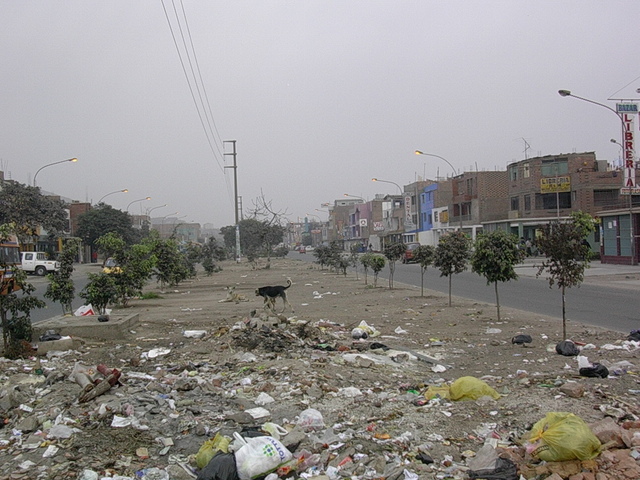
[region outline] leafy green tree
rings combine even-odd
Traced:
[[[406,251],[407,247],[404,243],[399,242],[397,243],[392,243],[385,246],[383,252],[388,261],[389,271],[390,272],[389,279],[389,288],[393,290],[393,280],[395,269],[396,262],[401,259]]]
[[[428,266],[432,265],[434,261],[435,253],[435,248],[430,245],[421,245],[415,249],[414,253],[414,257],[416,261],[421,267],[421,296],[424,296],[424,276],[427,270]]]
[[[174,239],[170,239],[160,240],[155,243],[153,250],[154,255],[157,259],[156,264],[156,277],[162,288],[166,285],[173,286],[177,285],[188,277],[189,273],[177,244]]]
[[[495,291],[497,312],[497,320],[501,321],[499,296],[498,287],[498,282],[504,282],[517,279],[518,276],[515,270],[515,266],[523,261],[526,253],[523,249],[519,248],[519,242],[517,236],[508,233],[502,230],[497,230],[490,233],[479,235],[475,243],[475,248],[471,258],[472,271],[485,277],[488,285],[493,283]]]
[[[114,302],[124,307],[128,306],[129,299],[141,295],[143,288],[152,274],[156,259],[153,255],[154,240],[149,240],[141,244],[127,246],[125,241],[117,234],[110,233],[94,241],[96,245],[101,251],[111,252],[119,267],[107,274],[112,278],[116,288],[116,294]]]
[[[214,237],[210,237],[205,243],[202,248],[202,258],[203,256],[202,265],[208,277],[220,269],[216,262],[225,260],[227,256],[227,252],[217,241]]]
[[[62,232],[68,228],[68,223],[66,215],[64,202],[58,199],[42,195],[39,188],[25,185],[14,181],[4,181],[0,193],[0,224],[15,223],[14,233],[23,247],[36,242],[38,228],[42,226],[52,237]]]
[[[265,255],[270,257],[273,247],[282,242],[285,232],[285,228],[277,224],[272,224],[265,220],[261,221],[254,218],[239,221],[240,244],[242,253],[248,258],[251,257],[255,259],[261,255]],[[225,246],[231,251],[235,251],[236,241],[236,234],[235,225],[222,227],[220,231],[223,236]]]
[[[0,268],[4,271],[12,270],[13,274],[13,288],[8,288],[5,294],[0,294],[0,321],[2,328],[4,356],[8,358],[15,358],[28,356],[33,332],[30,316],[31,309],[46,307],[43,301],[32,295],[35,290],[34,286],[27,281],[26,273],[12,265],[8,265],[0,261]],[[3,224],[0,228],[0,237],[4,242],[16,233],[13,225]]]
[[[72,303],[75,296],[75,286],[71,277],[74,270],[74,261],[80,246],[80,240],[76,238],[65,239],[59,259],[61,266],[59,271],[54,271],[47,276],[50,281],[44,296],[55,302],[60,303],[63,315],[72,315]]]
[[[584,270],[588,268],[591,254],[590,248],[585,242],[586,237],[594,230],[595,224],[591,216],[582,212],[574,212],[571,216],[571,220],[565,223],[555,221],[543,226],[541,235],[537,238],[537,243],[545,258],[539,267],[537,277],[547,271],[550,289],[555,283],[561,291],[562,305],[563,338],[567,339],[566,326],[566,308],[565,293],[566,289],[580,284],[584,279]]]
[[[358,267],[360,255],[359,252],[359,246],[354,244],[355,245],[351,245],[348,260],[349,265],[354,268],[356,275],[356,280],[359,280],[358,275]]]
[[[131,245],[139,241],[141,237],[139,232],[133,228],[130,215],[128,213],[115,209],[109,205],[101,203],[78,217],[78,230],[77,235],[88,245],[95,246],[97,240],[101,237],[109,233],[119,236],[127,245]]]
[[[116,285],[116,278],[115,274],[107,274],[102,272],[98,273],[88,273],[89,282],[78,295],[92,306],[99,315],[105,315],[107,306],[111,303],[116,303],[118,299],[118,289]]]
[[[330,265],[331,259],[332,254],[331,249],[328,245],[321,245],[317,247],[313,250],[313,255],[316,259],[315,263],[317,263],[321,266],[321,270],[323,270],[325,265]]]
[[[377,287],[377,280],[380,272],[384,268],[386,261],[385,257],[377,254],[373,254],[371,258],[371,268],[373,272],[374,276],[374,288]]]
[[[435,250],[434,264],[440,271],[442,276],[447,276],[449,281],[449,306],[451,306],[451,295],[452,291],[451,287],[453,274],[458,274],[464,271],[471,252],[471,241],[460,229],[449,233],[442,236]]]
[[[372,266],[373,258],[374,254],[370,252],[368,252],[360,256],[359,260],[361,264],[363,266],[363,270],[365,283],[366,286],[368,283],[368,271]]]

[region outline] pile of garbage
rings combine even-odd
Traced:
[[[198,345],[197,353],[184,354],[176,341],[146,349],[140,346],[112,345],[102,365],[85,363],[95,344],[59,351],[46,349],[46,355],[23,360],[0,360],[0,451],[3,457],[0,479],[23,479],[216,480],[298,478],[338,479],[342,478],[403,480],[490,478],[500,480],[544,478],[601,479],[640,478],[640,420],[635,404],[610,395],[599,386],[589,391],[594,404],[600,398],[600,421],[587,423],[569,407],[590,389],[573,378],[536,378],[527,374],[442,377],[453,370],[443,342],[427,353],[402,347],[396,335],[386,335],[363,320],[354,328],[324,320],[309,322],[260,312],[229,327],[210,331],[185,330],[182,335]],[[611,374],[630,375],[634,367],[628,362],[608,369],[608,375],[583,375],[582,369],[596,365],[583,360],[580,375],[605,380]],[[562,410],[539,412],[539,404],[545,395]],[[586,357],[587,345],[578,345],[576,356]]]

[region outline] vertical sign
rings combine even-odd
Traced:
[[[411,200],[411,196],[407,196],[404,198],[405,214],[405,226],[409,226],[412,228],[413,224],[411,212],[412,203]]]
[[[638,105],[633,103],[617,103],[616,109],[622,120],[624,125],[623,138],[623,166],[624,170],[623,181],[623,187],[619,193],[629,195],[640,193],[637,188],[635,176],[635,142],[636,138],[635,123],[635,119],[638,114]]]

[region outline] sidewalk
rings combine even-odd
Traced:
[[[618,275],[625,275],[638,276],[637,282],[640,287],[640,265],[626,265],[604,264],[597,260],[590,262],[589,267],[585,271],[585,277],[607,276]],[[517,266],[516,270],[519,275],[528,276],[535,276],[538,271],[537,267],[543,262],[545,257],[540,256],[536,257],[527,257],[523,264]]]

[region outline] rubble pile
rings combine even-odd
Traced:
[[[606,378],[580,376],[577,359],[557,354],[553,343],[534,347],[512,343],[505,324],[491,326],[491,333],[481,326],[450,326],[450,335],[435,335],[428,322],[425,339],[405,336],[419,318],[431,319],[440,307],[414,306],[409,310],[401,301],[402,328],[377,316],[354,315],[351,324],[304,315],[287,317],[260,310],[243,317],[195,321],[188,311],[183,318],[164,320],[164,331],[153,325],[137,328],[130,337],[110,345],[85,340],[75,348],[21,360],[0,359],[0,457],[0,479],[190,479],[213,480],[214,463],[236,460],[243,443],[263,435],[278,441],[290,455],[268,474],[291,478],[426,479],[465,479],[469,478],[605,480],[640,478],[640,415],[637,404],[636,350],[640,345],[622,335],[613,343],[579,345],[583,365],[587,355],[609,368]],[[569,458],[558,461],[540,459],[553,450],[550,426],[531,438],[535,425],[551,412],[566,412],[587,426],[559,440]],[[588,431],[591,451],[573,458],[572,444]],[[456,310],[457,322],[485,322],[473,309],[474,320]],[[502,355],[525,368],[507,369],[498,363]],[[451,394],[460,384],[471,385],[471,392]],[[217,457],[210,445],[227,438]],[[236,473],[226,469],[224,480],[235,480]],[[241,305],[229,304],[228,308],[246,311]],[[208,461],[203,463],[202,454],[209,447]],[[374,311],[371,302],[361,311]],[[214,309],[218,299],[209,299]]]

